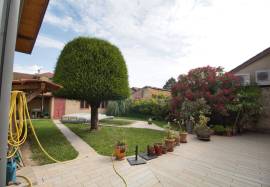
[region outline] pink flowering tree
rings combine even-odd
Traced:
[[[229,112],[226,106],[232,102],[233,102],[236,97],[237,91],[240,85],[237,77],[230,73],[225,73],[221,67],[213,67],[207,66],[190,70],[187,75],[181,75],[178,77],[178,81],[172,88],[172,93],[171,108],[172,116],[177,119],[181,119],[181,107],[184,101],[195,101],[199,99],[204,98],[208,106],[210,106],[212,114],[217,114],[221,116],[228,116]]]

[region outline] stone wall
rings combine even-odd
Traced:
[[[270,87],[262,87],[262,99],[263,109],[262,114],[260,118],[258,123],[255,128],[256,128],[257,131],[266,132],[270,132]]]
[[[90,107],[88,108],[80,108],[80,101],[74,100],[72,100],[66,99],[65,110],[65,114],[81,113],[90,113],[91,109]],[[99,111],[99,113],[104,113],[106,112],[106,108],[101,108],[100,106]]]

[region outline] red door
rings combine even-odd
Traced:
[[[53,118],[56,119],[60,119],[65,113],[65,99],[59,98],[54,98],[54,113]]]

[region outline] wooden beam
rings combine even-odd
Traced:
[[[17,51],[30,54],[32,51],[39,31],[46,11],[49,1],[50,0],[24,0],[21,12],[21,16],[19,21],[19,25],[16,46],[16,51]]]
[[[12,90],[34,90],[38,89],[40,92],[40,85],[38,84],[25,85],[21,84],[15,85],[13,83],[12,88]]]
[[[18,33],[18,37],[17,35],[18,39],[30,40],[31,41],[35,39],[35,38],[23,35],[19,34]]]
[[[37,90],[33,92],[32,93],[27,95],[27,102],[29,102],[35,98],[40,95],[40,90]]]

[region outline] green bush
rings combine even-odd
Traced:
[[[214,125],[213,129],[216,134],[220,135],[224,135],[225,131],[226,133],[226,128],[222,125]]]
[[[205,99],[204,98],[200,98],[193,101],[191,101],[187,99],[184,100],[180,109],[180,114],[176,117],[178,117],[177,120],[182,121],[180,120],[188,121],[192,118],[195,122],[196,124],[199,120],[199,116],[203,114],[204,115],[210,115],[211,113],[210,106],[208,105],[207,104]]]
[[[130,108],[129,112],[133,114],[137,114],[149,117],[152,117],[156,119],[165,119],[168,115],[169,112],[169,108],[168,104],[169,100],[168,97],[162,96],[157,96],[150,99],[147,99],[133,100],[130,106]]]
[[[239,132],[240,131],[247,125],[255,125],[257,122],[259,118],[262,111],[261,90],[259,86],[253,85],[249,85],[251,86],[244,86],[239,88],[237,92],[237,97],[232,104],[227,105],[228,110],[229,110],[231,115],[234,116],[234,128],[238,128]]]
[[[106,115],[115,116],[120,116],[124,115],[128,113],[130,109],[131,101],[130,99],[125,99],[127,100],[110,101],[108,103],[106,111]]]

